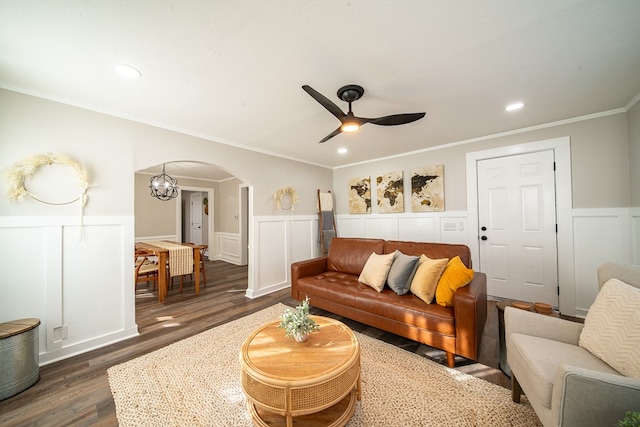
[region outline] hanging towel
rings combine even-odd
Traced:
[[[333,198],[331,193],[320,193],[320,207],[319,207],[321,211],[332,211],[333,209]]]
[[[322,217],[323,232],[325,230],[333,230],[334,225],[333,224],[333,212],[331,211],[324,211],[324,209],[321,213]]]
[[[327,230],[323,232],[324,243],[324,247],[327,252],[329,248],[331,241],[335,236],[335,231],[331,230]]]

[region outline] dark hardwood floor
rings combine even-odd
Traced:
[[[292,306],[300,302],[291,299],[289,288],[255,299],[245,298],[248,277],[247,268],[218,261],[207,261],[206,265],[207,285],[196,298],[193,289],[193,282],[185,281],[183,293],[179,293],[177,283],[166,298],[165,303],[159,304],[154,294],[146,289],[144,284],[138,286],[136,298],[136,318],[140,335],[136,337],[48,365],[40,367],[40,379],[35,385],[19,394],[0,402],[0,426],[117,426],[115,407],[110,391],[106,370],[110,367],[137,357],[216,326],[268,307],[279,302]],[[505,387],[510,388],[510,379],[499,370],[498,317],[494,301],[489,301],[487,319],[478,363],[458,358],[456,369]],[[420,354],[446,366],[446,357],[442,351],[312,308],[312,313],[325,315],[339,319],[354,330],[385,341],[402,348]]]

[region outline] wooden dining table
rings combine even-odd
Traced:
[[[159,246],[157,241],[149,242],[142,241],[135,243],[135,249],[147,251],[158,257],[159,272],[158,270],[158,299],[160,303],[164,302],[168,290],[168,286],[167,276],[172,277],[170,270],[168,273],[165,271],[170,252],[168,248]],[[195,277],[195,293],[199,296],[200,288],[200,250],[204,246],[187,243],[183,243],[168,241],[163,241],[169,244],[183,246],[191,248],[193,253],[193,273]]]

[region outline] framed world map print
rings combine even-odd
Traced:
[[[360,214],[371,213],[371,183],[370,177],[362,177],[360,178],[353,178],[349,180],[349,214]]]
[[[444,211],[444,165],[437,165],[416,169],[411,171],[411,190],[412,212],[439,211]]]
[[[393,213],[404,212],[404,190],[403,171],[388,173],[378,176],[376,180],[377,199],[378,211],[380,213]]]

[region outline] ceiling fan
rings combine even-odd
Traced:
[[[341,126],[325,137],[319,143],[323,143],[342,132],[356,132],[363,124],[370,123],[385,126],[401,125],[413,122],[424,117],[426,113],[416,113],[398,114],[375,118],[366,118],[358,117],[353,114],[351,104],[362,97],[364,90],[360,85],[347,85],[340,88],[337,93],[338,97],[349,104],[349,111],[345,114],[337,105],[308,85],[303,85],[302,88],[311,96],[331,113],[340,120]]]

